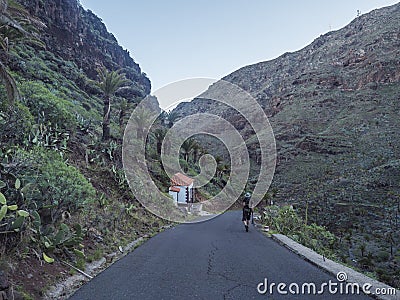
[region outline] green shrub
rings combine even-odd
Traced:
[[[73,107],[72,103],[57,97],[46,88],[43,84],[36,82],[28,81],[21,84],[20,89],[24,102],[29,108],[37,123],[48,125],[57,126],[64,129],[74,131],[77,125],[76,118],[73,112]]]
[[[337,239],[335,235],[325,229],[325,227],[319,226],[314,223],[310,225],[305,225],[304,221],[296,213],[292,206],[286,206],[282,207],[274,206],[268,206],[263,213],[263,223],[271,227],[271,229],[288,236],[305,246],[310,248],[324,256],[334,258],[335,254],[334,250],[336,245]]]
[[[297,232],[297,237],[298,237],[297,241],[304,245],[325,256],[330,257],[335,257],[333,255],[337,239],[335,235],[325,229],[325,227],[319,226],[314,223],[313,224],[304,226],[301,230]]]
[[[382,250],[380,251],[378,251],[375,256],[375,260],[379,262],[385,262],[389,260],[390,254],[389,252]]]
[[[264,218],[267,225],[273,228],[279,232],[286,235],[294,233],[301,229],[302,223],[301,218],[297,215],[292,206],[285,206],[279,209],[276,205],[271,207],[268,207],[266,212],[264,212]]]
[[[94,188],[87,180],[75,167],[67,165],[62,159],[60,155],[53,151],[47,151],[41,147],[37,147],[30,151],[18,150],[15,154],[14,161],[19,163],[23,166],[18,175],[25,181],[32,183],[32,187],[26,195],[27,206],[31,209],[45,210],[49,210],[48,219],[42,221],[53,223],[60,219],[63,212],[66,211],[73,212],[94,201],[96,197],[96,193]]]
[[[22,143],[26,141],[34,123],[34,119],[30,112],[28,108],[21,103],[17,101],[12,111],[7,114],[0,114],[0,141],[2,145],[9,144]]]

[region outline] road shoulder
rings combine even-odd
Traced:
[[[286,236],[281,234],[272,234],[272,238],[280,244],[284,246],[301,257],[305,260],[313,264],[331,274],[335,276],[340,272],[344,272],[347,276],[347,282],[352,283],[357,283],[361,287],[365,284],[370,284],[371,286],[370,291],[375,291],[378,289],[381,291],[390,291],[392,287],[369,277],[350,268],[341,264],[326,258],[312,250],[298,243]],[[396,289],[396,295],[377,295],[375,294],[370,296],[376,299],[385,300],[400,300],[400,291]]]

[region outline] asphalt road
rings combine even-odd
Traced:
[[[245,232],[240,211],[226,213],[210,221],[194,224],[183,224],[165,231],[150,239],[134,251],[101,273],[75,293],[70,299],[218,299],[372,299],[363,295],[345,295],[337,293],[333,295],[328,292],[328,286],[324,287],[325,293],[321,295],[310,295],[306,287],[304,295],[292,295],[287,287],[292,283],[293,292],[298,284],[301,293],[303,283],[314,283],[318,291],[323,283],[338,283],[336,278],[315,267],[259,232],[252,225],[249,232]],[[268,287],[272,283],[286,283],[287,295],[279,294],[275,285],[271,294],[271,288],[263,295],[256,290],[259,283],[264,282],[266,277],[268,281]],[[263,284],[259,289],[265,289]]]

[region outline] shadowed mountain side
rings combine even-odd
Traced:
[[[400,129],[400,58],[400,3],[358,17],[344,28],[321,36],[305,48],[293,53],[286,53],[276,59],[244,67],[223,78],[246,90],[256,99],[267,115],[274,131],[277,145],[277,167],[272,184],[273,200],[277,204],[290,203],[304,216],[307,207],[309,221],[325,225],[341,239],[346,238],[338,252],[342,260],[368,271],[378,271],[378,278],[399,287],[398,260],[400,253],[397,246],[400,240],[398,228],[400,222],[398,209],[400,194],[400,141],[398,137]],[[226,119],[241,132],[248,146],[252,167],[249,183],[254,185],[260,166],[258,148],[252,126],[234,110],[212,100],[195,99],[189,103],[182,103],[173,111],[182,116],[203,112],[219,115]],[[210,152],[226,157],[226,153],[209,143]],[[366,247],[365,255],[359,250],[364,243]],[[387,271],[392,275],[381,275]]]

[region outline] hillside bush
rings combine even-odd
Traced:
[[[81,208],[94,202],[96,197],[96,192],[90,182],[74,167],[67,164],[57,152],[49,150],[40,147],[36,147],[29,151],[18,149],[14,154],[12,158],[12,165],[16,165],[19,167],[14,170],[16,176],[21,179],[24,185],[30,183],[30,187],[25,194],[25,207],[28,209],[41,211],[46,218],[42,219],[44,223],[54,223],[58,221],[64,212],[73,212]]]
[[[21,144],[25,142],[28,137],[34,123],[34,119],[30,112],[28,108],[21,103],[17,101],[12,110],[7,113],[0,113],[0,143],[4,146],[18,143]],[[1,108],[0,111],[6,111],[6,109]]]
[[[28,81],[20,84],[20,89],[23,99],[24,104],[29,108],[32,115],[34,116],[36,123],[55,126],[68,130],[74,131],[77,125],[76,118],[73,112],[73,105],[68,101],[57,97],[52,93],[42,84],[38,82]]]
[[[334,250],[336,246],[337,240],[336,236],[330,232],[324,227],[313,223],[308,226],[296,212],[292,206],[285,206],[281,207],[275,206],[269,206],[265,208],[262,217],[263,223],[269,226],[272,230],[288,236],[294,240],[312,249],[318,253],[327,257],[334,258],[336,254]]]

